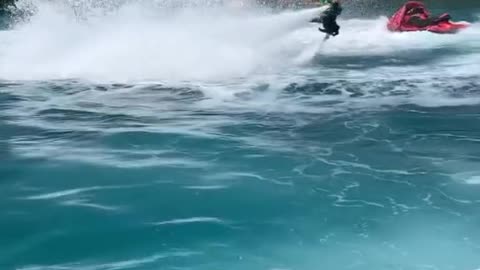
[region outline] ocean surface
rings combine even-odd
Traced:
[[[480,270],[480,27],[476,1],[455,10],[455,20],[469,19],[474,25],[457,35],[438,35],[430,33],[388,33],[385,27],[390,10],[378,10],[379,16],[355,16],[346,3],[346,15],[340,19],[341,34],[325,42],[315,26],[307,22],[319,9],[277,10],[252,5],[244,8],[218,5],[174,6],[157,1],[132,1],[113,5],[106,1],[19,1],[19,6],[31,9],[33,15],[0,32],[0,270],[319,270]]]

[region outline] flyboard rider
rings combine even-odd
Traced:
[[[337,23],[337,17],[342,13],[342,9],[340,0],[324,0],[322,1],[330,6],[326,9],[317,17],[309,22],[322,24],[323,28],[320,27],[318,30],[326,34],[325,40],[332,36],[338,36],[340,27]]]

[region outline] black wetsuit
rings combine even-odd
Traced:
[[[336,23],[337,18],[341,13],[342,12],[342,8],[338,2],[335,2],[331,4],[329,8],[324,11],[320,16],[311,20],[311,22],[320,23],[322,23],[324,29],[320,28],[319,27],[319,31],[323,32],[329,35],[335,36],[339,34],[339,32],[340,26]]]

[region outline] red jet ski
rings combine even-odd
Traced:
[[[428,31],[436,33],[455,33],[466,28],[470,25],[468,22],[451,22],[448,14],[444,14],[427,25],[422,25],[411,23],[411,18],[414,16],[421,20],[428,21],[430,18],[430,14],[423,3],[418,1],[408,1],[405,5],[400,8],[389,20],[387,27],[390,31],[396,32],[415,31]]]

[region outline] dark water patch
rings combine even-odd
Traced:
[[[167,93],[170,95],[162,97],[163,100],[168,101],[194,101],[199,100],[205,98],[205,97],[202,91],[198,89],[187,87],[178,87],[174,88],[166,86],[158,85],[154,85],[150,86],[142,87],[142,91],[149,92],[160,92]]]
[[[94,85],[93,88],[94,90],[99,91],[105,92],[115,90],[131,89],[136,87],[136,86],[131,84],[127,84],[113,83],[115,84],[103,85]]]
[[[0,80],[0,88],[5,88],[21,85],[21,83],[20,83],[5,81]]]
[[[285,97],[301,95],[307,99],[316,96],[343,96],[353,98],[369,97],[374,98],[378,98],[388,96],[406,96],[416,92],[416,90],[421,90],[419,84],[424,82],[420,80],[409,80],[402,79],[398,80],[377,80],[373,82],[362,82],[354,83],[344,80],[339,80],[334,82],[324,83],[319,82],[303,84],[292,83],[283,90],[285,93]],[[325,101],[324,105],[330,105],[344,102],[345,100],[340,99],[338,100]]]
[[[49,109],[42,110],[38,112],[38,115],[43,117],[52,118],[59,118],[59,117],[63,118],[86,119],[94,121],[98,118],[103,117],[99,113],[86,111],[82,110],[64,109],[49,108]]]
[[[470,77],[460,77],[455,79],[461,82],[454,85],[450,85],[447,81],[437,85],[438,88],[442,88],[449,89],[448,93],[450,93],[452,97],[475,97],[479,96],[480,92],[480,85],[479,80],[480,78],[476,76]],[[468,110],[469,106],[466,106]]]
[[[14,95],[13,93],[1,92],[0,93],[0,104],[8,104],[10,103],[23,101],[26,99],[20,96]]]
[[[27,137],[23,137],[24,141],[29,141],[34,142],[38,140],[60,140],[58,139],[67,140],[71,140],[76,142],[87,141],[98,139],[102,138],[102,133],[97,131],[83,131],[53,130],[45,130],[40,132],[34,137],[30,139]]]
[[[112,114],[88,111],[69,109],[46,109],[38,112],[37,115],[43,119],[50,121],[62,123],[65,122],[83,122],[87,123],[90,122],[105,127],[109,127],[109,126],[118,128],[121,127],[141,127],[145,126],[148,122],[149,117],[138,117],[126,114]]]
[[[24,88],[35,87],[41,89],[45,92],[56,94],[67,95],[65,96],[72,95],[88,91],[96,91],[103,92],[116,90],[131,89],[138,86],[131,84],[111,83],[113,84],[97,84],[87,81],[79,79],[71,78],[69,79],[54,80],[44,81],[32,81],[20,83],[14,83],[9,85],[18,87],[20,92]]]
[[[284,89],[285,92],[291,94],[301,93],[307,95],[316,95],[320,94],[329,95],[341,95],[342,93],[340,90],[336,89],[332,89],[332,86],[335,86],[330,83],[325,83],[318,82],[314,83],[305,85],[300,85],[296,83],[293,83],[288,86]]]
[[[6,30],[10,28],[14,22],[14,18],[15,14],[10,10],[6,8],[3,7],[3,4],[0,4],[0,31],[2,30]]]
[[[17,103],[27,100],[28,99],[14,94],[12,93],[4,92],[0,92],[0,110],[6,110],[14,108],[19,105]],[[0,114],[0,119],[6,119],[8,118],[5,114]]]

